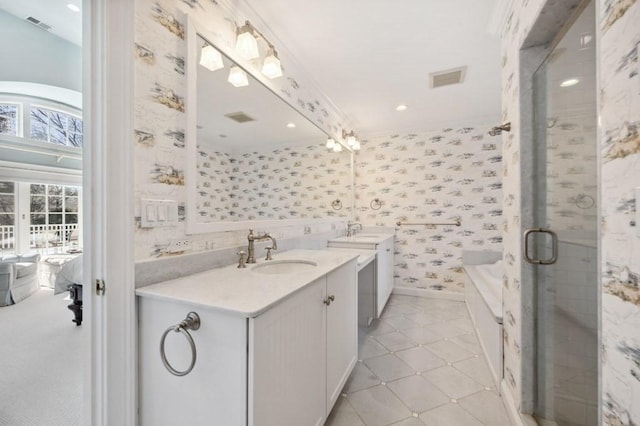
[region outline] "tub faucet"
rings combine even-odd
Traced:
[[[272,241],[272,245],[271,250],[277,250],[277,244],[276,239],[269,234],[270,233],[265,233],[261,235],[253,235],[253,229],[250,229],[247,239],[248,239],[248,250],[246,263],[256,263],[255,254],[254,241],[269,239]]]
[[[363,227],[361,223],[352,223],[349,221],[348,220],[347,227],[347,236],[351,236],[356,234],[356,232],[352,229],[357,226],[358,226],[361,231]]]

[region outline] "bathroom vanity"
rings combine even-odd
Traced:
[[[140,425],[183,425],[322,425],[330,412],[357,360],[357,254],[346,251],[312,250],[293,250],[275,254],[272,261],[261,261],[242,270],[233,265],[137,289],[139,327]],[[194,354],[185,335],[168,328],[180,323],[192,310],[200,316],[200,329],[188,331],[194,340],[196,361],[192,371],[181,377],[171,374],[163,364],[159,348],[161,338],[165,332],[164,351],[170,366],[179,372],[188,368]]]
[[[329,240],[328,245],[331,248],[343,248],[365,250],[374,250],[376,254],[374,279],[373,288],[373,318],[378,318],[381,314],[386,304],[393,289],[394,269],[394,251],[395,235],[390,233],[363,231],[362,233],[351,236],[341,237]],[[360,309],[367,309],[365,306]],[[360,290],[359,298],[362,293]]]

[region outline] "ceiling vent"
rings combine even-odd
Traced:
[[[243,123],[248,122],[255,121],[255,119],[247,115],[246,113],[242,112],[237,112],[233,113],[225,114],[225,118],[226,117],[235,121],[239,123]]]
[[[430,84],[431,88],[435,88],[455,84],[459,84],[463,82],[465,75],[466,71],[466,67],[461,67],[453,69],[432,73],[430,75]]]
[[[52,31],[53,27],[31,16],[29,16],[25,18],[26,21],[42,29],[48,31]]]

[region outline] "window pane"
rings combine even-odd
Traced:
[[[50,142],[53,143],[63,145],[67,145],[67,134],[65,130],[57,127],[52,126],[51,128],[50,126]]]
[[[0,182],[0,193],[12,194],[14,193],[15,183],[13,182]]]
[[[30,211],[33,212],[46,212],[46,198],[43,196],[31,196],[30,205]]]
[[[77,118],[69,116],[69,131],[72,133],[80,133],[80,135],[83,131],[83,124],[82,119]]]
[[[78,215],[76,214],[66,214],[65,223],[68,224],[77,224],[78,222]]]
[[[0,212],[3,213],[12,213],[15,211],[14,196],[15,195],[0,195]]]
[[[34,140],[44,141],[47,142],[48,140],[48,129],[46,125],[40,123],[36,123],[32,122],[30,134],[30,138]]]
[[[31,217],[31,225],[45,225],[46,223],[46,215],[44,214],[32,214]]]
[[[62,197],[53,196],[49,196],[48,201],[49,212],[62,212]]]
[[[78,210],[78,198],[76,197],[66,197],[65,200],[65,212],[77,212]]]
[[[30,193],[33,194],[45,194],[45,185],[37,184],[31,184],[30,187]]]
[[[0,213],[0,226],[10,226],[15,225],[15,214],[4,214]]]
[[[81,133],[70,133],[69,136],[69,145],[71,146],[78,147],[82,147],[83,145],[83,137]]]
[[[66,188],[65,186],[65,195],[70,196],[78,196],[78,188],[76,187],[71,187],[67,186]]]
[[[10,135],[17,136],[17,105],[4,104],[0,104],[0,134]]]
[[[51,195],[62,195],[63,193],[63,186],[59,185],[49,185],[48,188],[48,194]]]
[[[49,224],[62,224],[62,214],[49,214]]]

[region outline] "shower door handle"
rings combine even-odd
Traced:
[[[526,230],[524,234],[524,259],[529,263],[537,265],[549,265],[554,264],[557,260],[558,245],[558,241],[557,234],[550,229],[542,228],[532,228]],[[532,259],[529,253],[529,237],[536,233],[542,233],[551,235],[552,249],[552,254],[551,258],[547,259]]]

